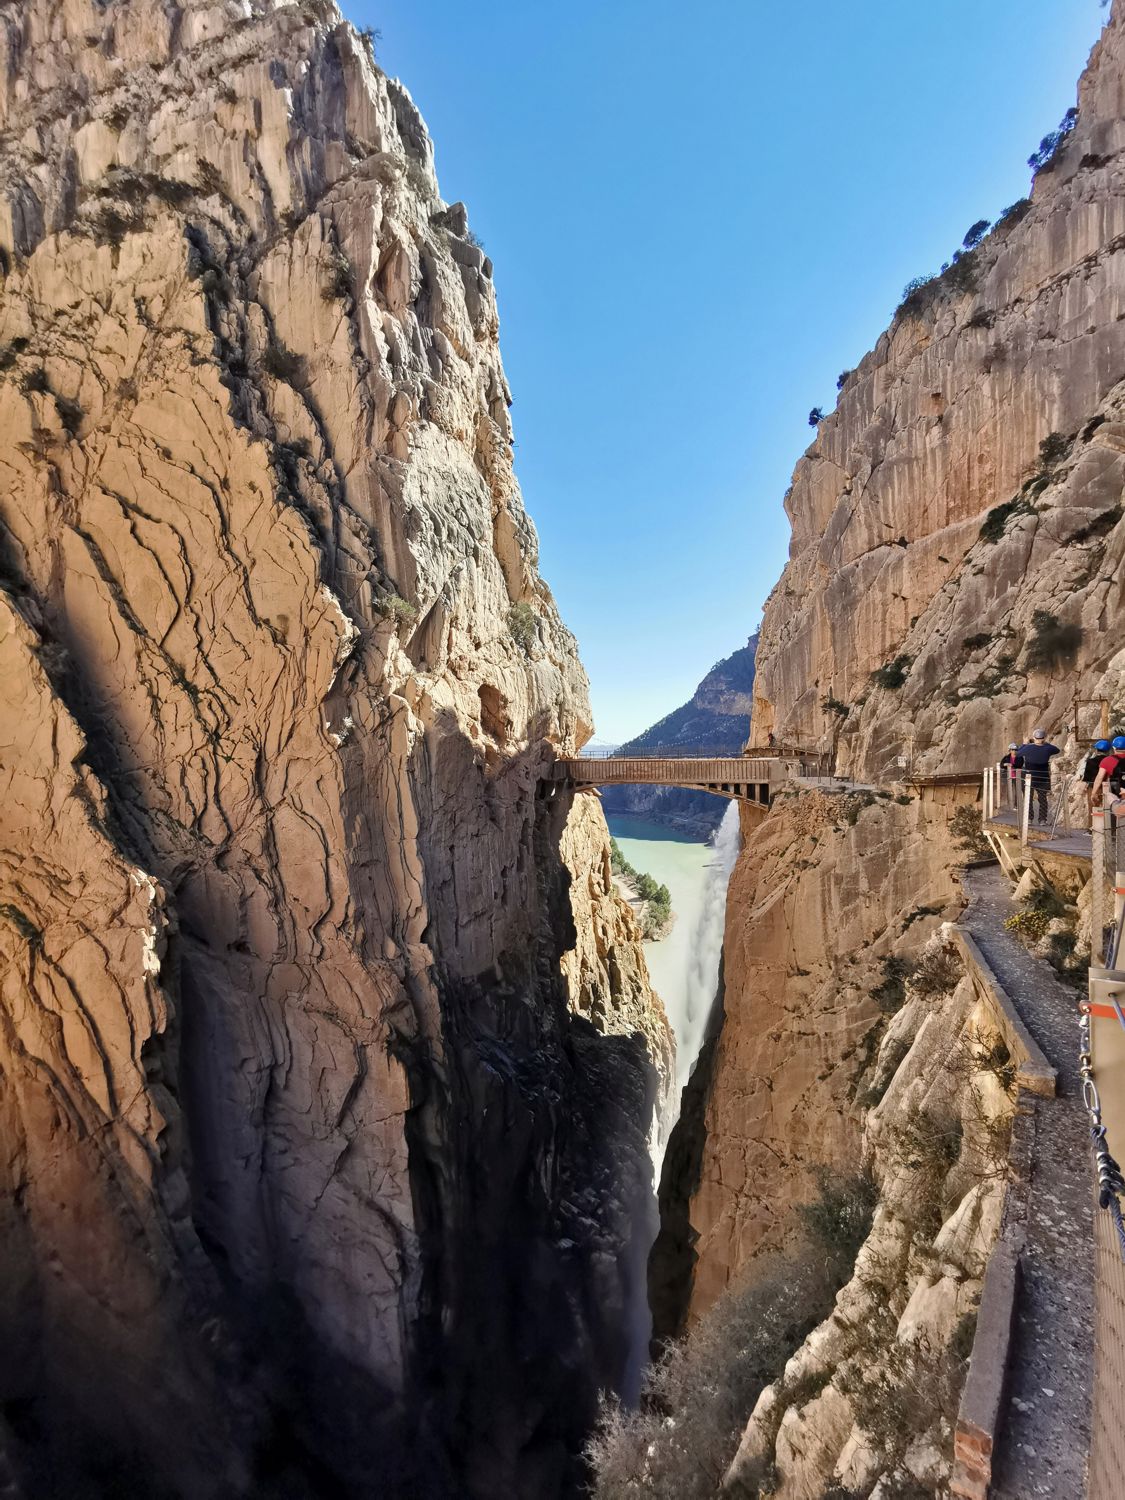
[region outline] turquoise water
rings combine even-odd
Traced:
[[[653,985],[662,1000],[677,1041],[677,1063],[672,1118],[659,1122],[657,1156],[678,1111],[680,1090],[687,1081],[702,1044],[716,990],[724,926],[727,883],[739,849],[738,804],[730,802],[713,844],[698,842],[640,817],[612,816],[606,820],[626,859],[639,871],[644,871],[668,886],[675,920],[670,934],[659,941],[645,944],[645,955]]]
[[[703,910],[708,866],[714,858],[714,850],[705,843],[694,841],[665,827],[634,815],[607,816],[608,826],[628,863],[669,887],[675,920],[669,935],[657,942],[645,943],[644,951],[653,985],[663,1002],[681,1048],[693,943]]]

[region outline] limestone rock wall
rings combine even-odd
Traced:
[[[672,1266],[694,1266],[693,1309],[704,1307],[760,1250],[784,1239],[818,1162],[839,1167],[855,1155],[862,1120],[853,1095],[865,1050],[875,1040],[882,961],[910,956],[931,925],[960,902],[951,871],[964,854],[949,836],[950,808],[933,807],[900,783],[904,773],[973,772],[1041,722],[1071,754],[1074,699],[1109,698],[1115,718],[1125,718],[1122,575],[1125,518],[1125,6],[1117,0],[1080,83],[1074,127],[1035,179],[1031,200],[1008,212],[980,245],[909,299],[854,372],[797,468],[785,504],[792,526],[790,559],[766,609],[757,653],[752,737],[836,751],[837,769],[879,790],[828,800],[810,793],[782,803],[751,830],[729,888],[725,952],[725,1018],[705,1087],[696,1091],[693,1160],[680,1162]],[[1084,736],[1098,729],[1097,703],[1079,710]]]
[[[850,1494],[879,1494],[899,1486],[914,1486],[917,1493],[946,1493],[952,1464],[953,1432],[985,1269],[1001,1228],[1007,1188],[1007,1138],[1015,1107],[1012,1067],[996,1062],[1000,1037],[969,979],[950,974],[944,989],[908,987],[906,1003],[890,1020],[868,1072],[869,1109],[863,1129],[862,1158],[879,1186],[873,1221],[833,1309],[789,1360],[781,1377],[761,1393],[725,1480],[724,1493],[752,1494],[767,1473],[778,1500],[803,1500],[838,1488]],[[948,964],[935,943],[929,955]]]
[[[469,232],[464,208],[438,197],[431,144],[416,109],[330,2],[0,0],[0,542],[4,703],[27,707],[3,733],[4,1098],[10,1221],[2,1279],[28,1292],[5,1300],[0,1342],[45,1339],[42,1361],[103,1442],[101,1416],[80,1404],[96,1369],[107,1409],[120,1412],[140,1452],[161,1424],[154,1356],[201,1422],[224,1391],[208,1472],[217,1494],[260,1481],[273,1420],[290,1431],[282,1461],[293,1482],[326,1463],[342,1493],[367,1483],[376,1456],[387,1487],[419,1485],[418,1464],[471,1493],[549,1494],[566,1487],[597,1388],[622,1378],[632,1215],[649,1170],[643,1142],[668,1043],[627,912],[595,884],[604,861],[604,823],[541,793],[543,767],[589,736],[588,689],[574,646],[537,571],[536,538],[516,487],[491,264]],[[31,1464],[58,1410],[28,1363],[2,1393],[36,1411],[15,1440]],[[63,1172],[83,1233],[105,1247],[76,1269],[50,1174]],[[597,953],[562,959],[596,910]],[[145,1458],[176,1481],[175,1456],[159,1445]]]
[[[688,1198],[677,1245],[665,1243],[663,1251],[690,1282],[690,1315],[698,1315],[764,1251],[782,1248],[794,1230],[793,1206],[814,1196],[819,1170],[848,1170],[857,1160],[864,1120],[859,1096],[887,1023],[879,995],[888,960],[914,952],[962,902],[953,869],[960,856],[948,834],[947,812],[901,794],[835,796],[802,793],[784,796],[764,819],[748,809],[741,856],[729,883],[724,949],[723,1022],[710,1059],[708,1084],[690,1102],[697,1118],[695,1163],[679,1166],[678,1193]],[[663,1314],[674,1329],[673,1296]]]
[[[1125,11],[1118,0],[1079,85],[1077,121],[1066,143],[1035,179],[1030,201],[1005,217],[972,254],[912,300],[851,375],[796,470],[785,504],[793,527],[789,562],[766,607],[758,655],[753,736],[837,749],[841,769],[870,779],[892,775],[901,754],[921,773],[974,769],[1040,721],[1060,736],[1072,698],[1107,695],[1125,709],[1120,645],[1125,351],[1125,122],[1121,106],[1125,60]],[[1071,631],[1061,650],[1036,651],[1037,610]],[[881,686],[871,673],[894,667]],[[1091,710],[1083,730],[1097,727]]]

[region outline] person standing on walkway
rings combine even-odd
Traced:
[[[1001,777],[1005,787],[1005,799],[1009,807],[1016,808],[1018,801],[1017,795],[1018,773],[1023,767],[1024,763],[1017,744],[1013,742],[1008,746],[1008,751],[999,762]]]
[[[1096,806],[1104,785],[1108,784],[1111,793],[1110,812],[1115,819],[1125,818],[1125,799],[1121,796],[1125,782],[1125,736],[1116,736],[1111,743],[1109,754],[1102,759],[1091,790],[1091,807]]]
[[[1094,742],[1091,752],[1087,756],[1083,764],[1082,775],[1082,781],[1086,788],[1086,792],[1088,807],[1091,813],[1094,805],[1093,787],[1102,761],[1110,752],[1111,748],[1110,740],[1100,739]]]
[[[1050,764],[1052,757],[1060,753],[1059,748],[1046,740],[1045,730],[1038,728],[1033,731],[1031,740],[1018,747],[1018,753],[1021,758],[1024,771],[1030,776],[1031,790],[1037,804],[1038,821],[1042,824],[1047,823],[1049,818],[1048,798],[1051,785]]]

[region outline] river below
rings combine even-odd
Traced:
[[[645,942],[644,951],[653,986],[663,1002],[677,1042],[677,1065],[672,1118],[658,1122],[654,1154],[658,1170],[667,1138],[679,1109],[680,1093],[698,1056],[716,991],[724,921],[727,882],[739,848],[737,804],[731,802],[713,844],[695,841],[669,828],[638,816],[610,815],[606,821],[627,862],[668,887],[675,920],[667,936],[656,942]]]

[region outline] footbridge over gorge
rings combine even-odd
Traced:
[[[751,749],[741,755],[712,755],[670,747],[655,747],[645,755],[597,757],[583,756],[558,759],[554,767],[555,779],[575,788],[628,784],[650,784],[679,787],[708,792],[721,797],[742,799],[768,808],[774,794],[791,778],[821,776],[825,769],[818,756],[772,748],[762,751]]]

